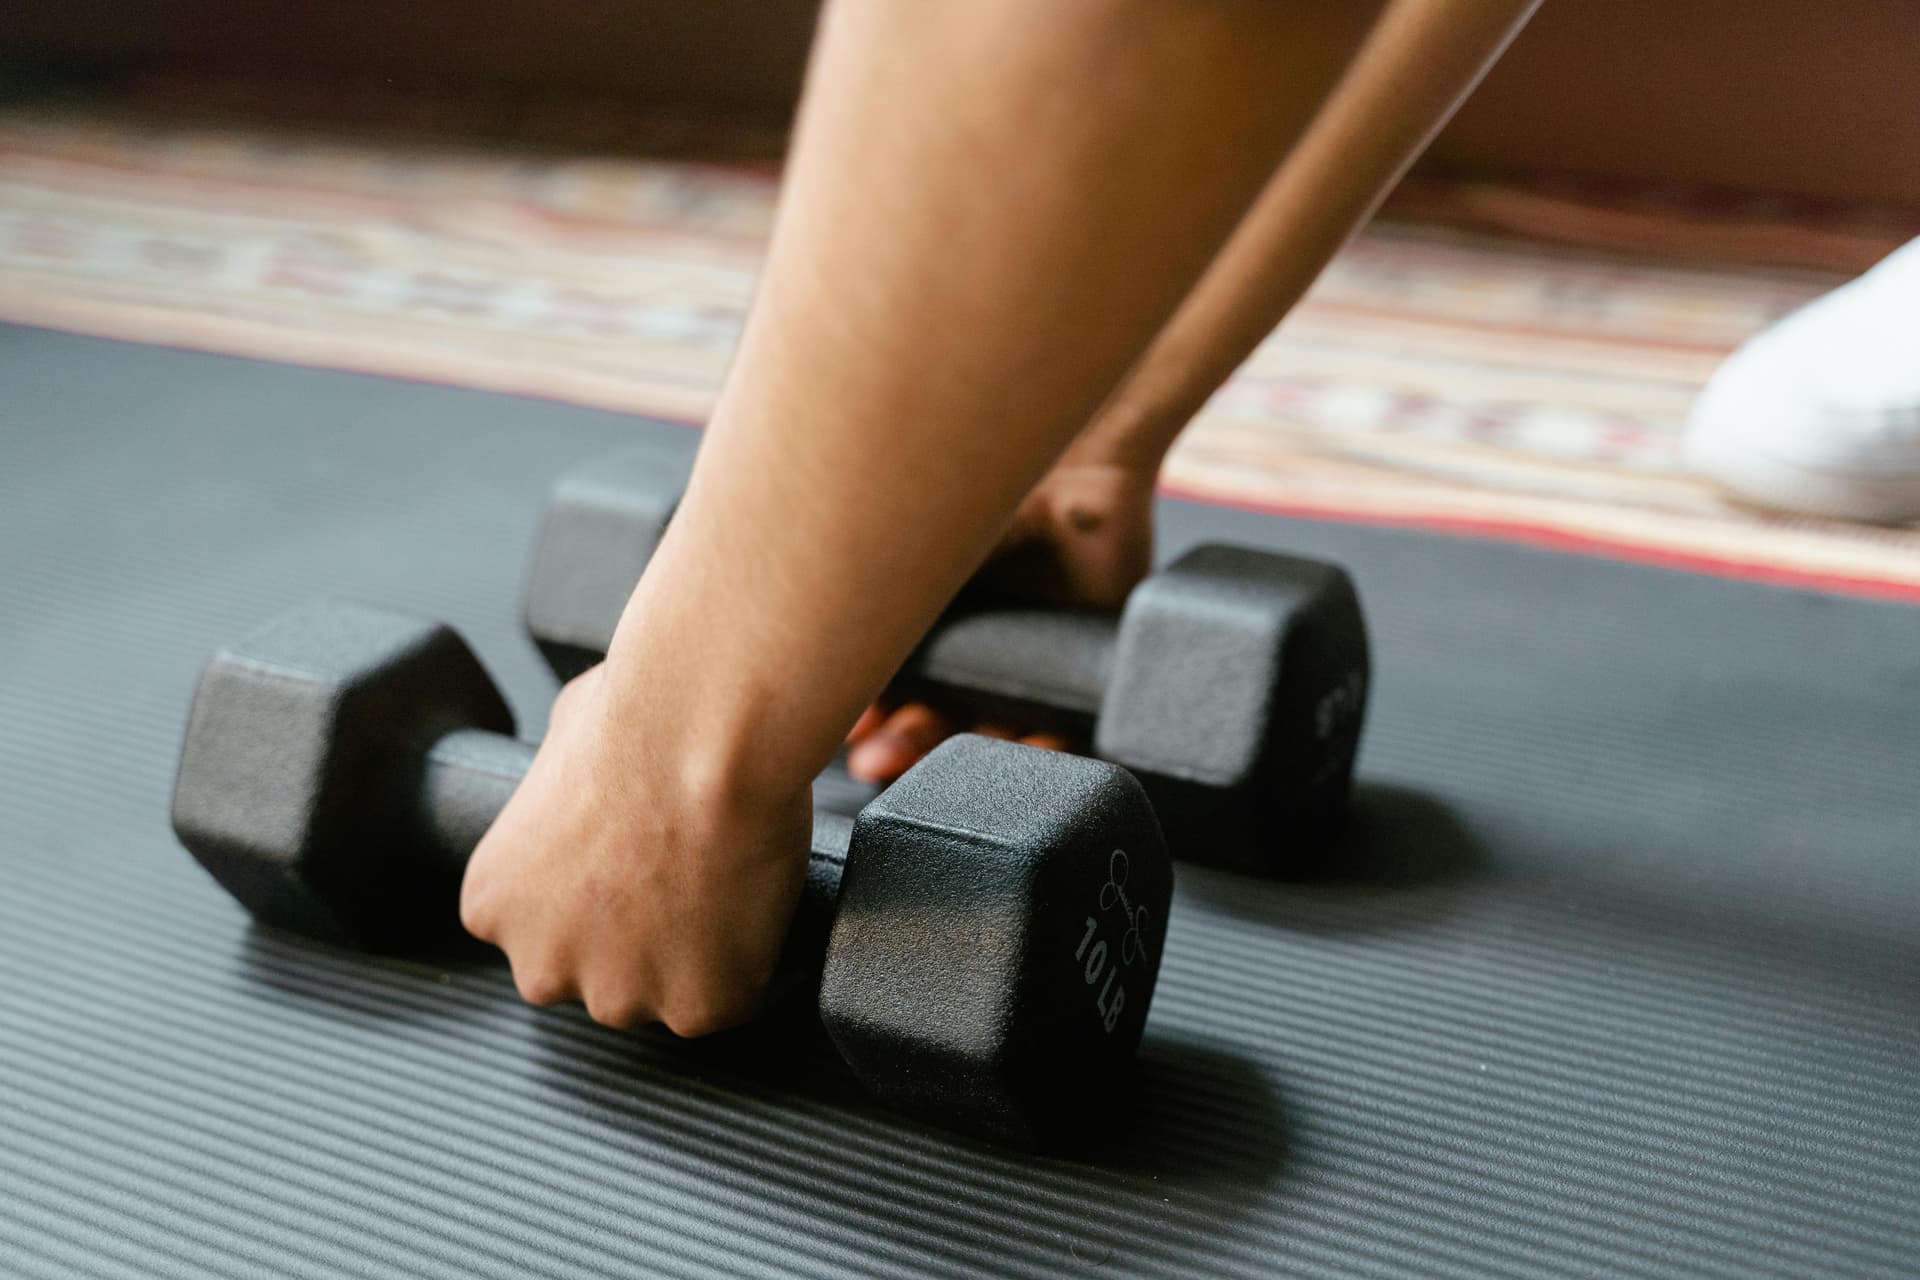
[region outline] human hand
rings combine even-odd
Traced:
[[[1152,566],[1154,468],[1129,462],[1088,461],[1068,455],[1051,470],[1021,504],[978,581],[1020,598],[1091,608],[1117,609]],[[1032,726],[991,722],[963,724],[924,702],[878,703],[864,713],[848,736],[847,768],[859,780],[890,783],[945,738],[956,732],[969,731],[1061,750],[1069,745],[1059,734],[1032,731]]]
[[[468,931],[507,953],[519,993],[534,1005],[580,999],[596,1022],[622,1027],[656,1020],[682,1036],[702,1035],[743,1021],[755,1011],[780,955],[803,880],[811,821],[811,794],[804,784],[785,794],[769,794],[743,782],[743,774],[677,748],[667,732],[651,735],[628,701],[617,701],[603,663],[564,686],[553,707],[548,731],[523,782],[480,843],[465,871],[459,914]]]

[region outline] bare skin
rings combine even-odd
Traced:
[[[685,1036],[729,1026],[753,1012],[779,952],[805,867],[810,783],[953,593],[998,549],[1042,547],[1040,587],[1062,598],[1109,603],[1139,579],[1151,550],[1151,477],[1174,432],[1114,388],[1140,382],[1170,318],[1208,295],[1193,288],[1239,225],[1232,255],[1251,256],[1244,217],[1276,163],[1298,143],[1325,86],[1279,85],[1322,20],[1303,7],[1221,0],[978,0],[961,6],[837,0],[825,14],[762,289],[679,513],[627,608],[605,663],[563,690],[530,773],[470,861],[460,907],[467,929],[507,952],[520,993],[535,1004],[577,999],[610,1026],[657,1020]],[[1396,0],[1392,10],[1506,12],[1511,31],[1531,4],[1490,0]],[[941,727],[909,725],[911,746]]]
[[[1052,571],[1020,582],[1032,595],[1092,607],[1117,607],[1152,565],[1152,494],[1161,463],[1184,427],[1300,299],[1331,258],[1374,211],[1538,6],[1539,0],[1391,0],[1312,121],[1208,270],[1170,321],[1041,484],[1025,499],[997,553],[1038,551]],[[849,735],[848,770],[868,782],[891,782],[958,726],[922,704],[881,704],[862,716]],[[963,727],[1047,746],[1062,745],[1053,735],[1024,733],[1021,725],[991,724]]]

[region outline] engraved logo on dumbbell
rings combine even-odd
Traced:
[[[1314,711],[1315,733],[1317,738],[1323,741],[1357,715],[1364,704],[1367,677],[1362,671],[1354,670],[1348,672],[1317,701]]]
[[[1136,907],[1125,892],[1130,866],[1126,852],[1116,847],[1110,855],[1107,880],[1098,894],[1098,907],[1102,913],[1119,907],[1128,926],[1120,945],[1120,965],[1109,966],[1109,949],[1106,940],[1095,938],[1099,928],[1099,919],[1091,914],[1085,918],[1085,930],[1074,957],[1084,964],[1083,977],[1087,986],[1101,984],[1095,1000],[1095,1008],[1106,1032],[1113,1033],[1126,1002],[1125,987],[1118,980],[1120,967],[1147,961],[1147,946],[1144,932],[1151,916],[1144,905]]]
[[[1124,962],[1133,963],[1145,958],[1144,930],[1149,918],[1148,910],[1143,906],[1136,909],[1126,896],[1125,887],[1130,867],[1126,851],[1116,848],[1110,857],[1108,882],[1101,890],[1099,904],[1102,910],[1109,910],[1117,903],[1123,908],[1129,927],[1122,941],[1121,953]]]

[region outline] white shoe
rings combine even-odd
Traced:
[[[1815,300],[1745,343],[1720,366],[1691,409],[1681,442],[1685,461],[1742,500],[1789,512],[1885,523],[1920,521],[1920,239],[1895,252],[1863,276]]]

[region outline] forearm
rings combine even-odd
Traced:
[[[1287,139],[1272,80],[1298,20],[1273,3],[978,0],[940,6],[842,0],[826,13],[763,285],[684,501],[615,637],[608,669],[631,692],[631,716],[665,734],[695,723],[712,739],[700,749],[778,778],[809,777],[994,542],[1010,512],[1146,346],[1245,211]]]
[[[1313,123],[1267,185],[1220,255],[1170,322],[1073,447],[1074,456],[1154,468],[1195,413],[1283,318],[1354,231],[1363,224],[1536,9],[1540,0],[1392,0]]]

